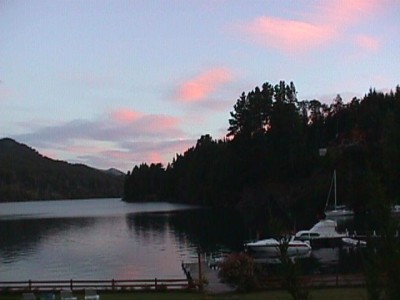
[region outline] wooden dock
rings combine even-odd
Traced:
[[[228,285],[222,282],[218,276],[218,271],[217,267],[209,264],[203,255],[200,255],[197,262],[189,263],[182,263],[182,267],[184,272],[188,277],[193,279],[194,283],[201,289],[207,293],[213,294],[228,293],[235,291],[235,289]]]

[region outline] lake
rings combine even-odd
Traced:
[[[181,262],[196,261],[198,250],[211,251],[221,248],[235,249],[240,246],[244,234],[243,227],[232,215],[222,217],[216,211],[187,205],[164,203],[126,203],[118,199],[93,199],[87,200],[47,201],[0,204],[0,280],[55,279],[105,279],[166,278],[182,278]]]
[[[181,262],[196,262],[198,252],[241,251],[243,242],[252,236],[238,213],[234,211],[211,209],[179,204],[163,203],[126,203],[118,199],[92,199],[87,200],[45,201],[0,204],[0,281],[17,280],[111,279],[184,278],[181,268]],[[351,249],[328,248],[312,251],[312,256],[302,261],[308,272],[320,272],[353,271],[360,268],[360,256]],[[352,221],[339,224],[343,226],[352,226]]]

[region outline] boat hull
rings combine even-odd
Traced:
[[[327,238],[307,239],[298,239],[304,241],[308,241],[313,249],[324,248],[329,248],[340,247],[342,244],[342,237],[337,237],[333,238]]]
[[[349,209],[335,209],[337,210],[333,210],[325,211],[325,216],[328,217],[339,217],[350,216],[354,216],[354,211]]]
[[[280,245],[278,241],[274,242],[270,240],[262,240],[257,242],[249,243],[245,244],[245,247],[248,252],[266,256],[271,257],[277,257],[281,256]],[[305,242],[299,241],[292,241],[288,243],[287,254],[290,256],[302,256],[307,254],[311,252],[311,248],[310,244]]]

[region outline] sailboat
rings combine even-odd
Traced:
[[[352,216],[354,215],[354,211],[346,206],[347,205],[337,205],[337,201],[336,180],[336,170],[334,170],[330,188],[329,191],[325,207],[325,213],[326,217],[335,217]],[[334,189],[334,204],[333,208],[328,209],[329,200],[332,189],[333,187]]]

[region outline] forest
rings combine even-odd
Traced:
[[[123,200],[128,201],[170,201],[213,206],[241,208],[255,214],[275,211],[287,217],[293,214],[305,214],[314,215],[324,209],[333,171],[337,172],[337,201],[351,207],[358,213],[363,213],[373,208],[379,200],[392,204],[400,202],[400,86],[387,93],[379,92],[372,88],[360,99],[356,97],[345,103],[339,94],[329,105],[315,99],[298,101],[295,84],[282,81],[275,85],[267,82],[247,93],[243,92],[236,101],[230,114],[226,138],[217,141],[208,134],[202,135],[194,146],[179,154],[166,166],[159,164],[142,164],[134,167],[125,177]]]
[[[54,160],[40,154],[36,150],[9,138],[0,139],[0,202],[6,202],[40,200],[79,199],[94,198],[120,197],[123,189],[123,175],[117,175],[112,170],[104,171],[96,169],[80,164],[71,164],[64,161]]]

